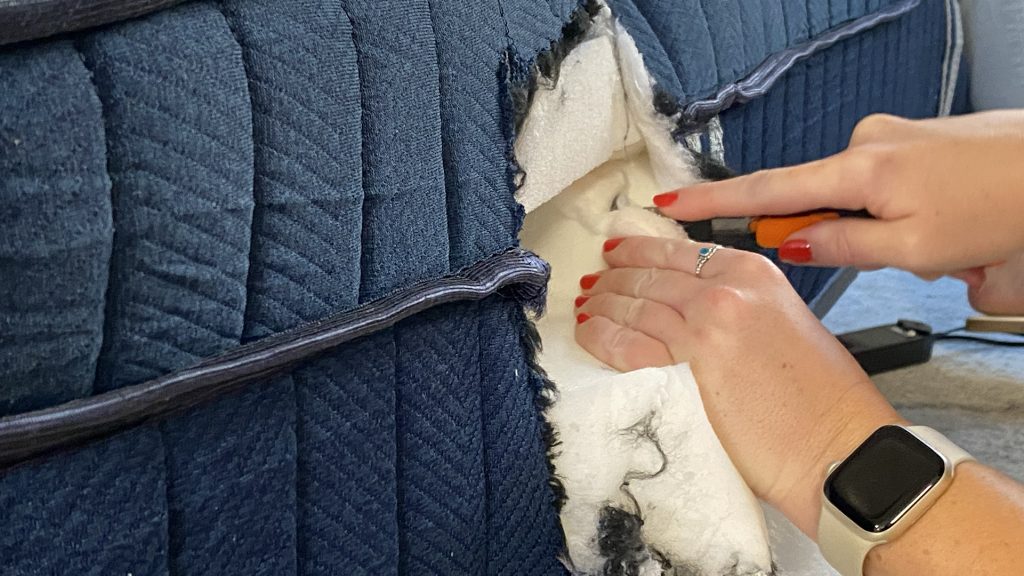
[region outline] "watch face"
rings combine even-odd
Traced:
[[[946,464],[941,456],[906,430],[897,426],[887,426],[879,429],[830,474],[825,483],[824,494],[829,501],[864,530],[875,533],[885,532],[902,517],[909,508],[935,486],[943,476]]]

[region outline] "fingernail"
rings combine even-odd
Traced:
[[[582,313],[577,316],[576,320],[578,324],[582,324],[589,320],[592,317],[587,314],[583,313]]]
[[[585,289],[590,289],[596,284],[600,277],[598,274],[589,274],[584,276],[580,280],[580,284],[581,288]]]
[[[624,238],[612,238],[614,239],[609,239],[604,243],[603,248],[603,252],[609,252],[613,250],[619,246],[624,240]]]
[[[580,296],[575,299],[575,307],[578,308],[582,307],[590,298],[591,297],[585,296]]]
[[[778,249],[779,258],[784,261],[795,263],[804,263],[809,262],[812,258],[812,252],[810,244],[804,240],[790,240],[783,243]]]
[[[657,195],[653,197],[653,202],[657,207],[661,208],[669,206],[676,202],[678,198],[678,193],[674,192],[670,192]]]

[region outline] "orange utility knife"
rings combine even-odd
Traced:
[[[680,222],[692,240],[704,242],[711,242],[735,248],[750,250],[771,249],[777,248],[794,233],[819,222],[847,217],[872,218],[868,211],[819,210],[804,213],[781,216],[770,216],[735,218],[722,218],[693,222]]]

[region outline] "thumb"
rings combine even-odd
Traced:
[[[835,267],[879,268],[894,265],[895,247],[889,227],[882,221],[851,217],[817,223],[794,233],[779,246],[779,258],[788,263],[814,266]]]

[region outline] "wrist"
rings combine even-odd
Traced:
[[[977,462],[967,461],[958,465],[950,486],[927,512],[903,534],[894,540],[873,548],[866,557],[864,573],[871,576],[883,576],[909,574],[1007,575],[1020,573],[1020,543],[1024,537],[1024,503],[1019,485],[1010,478]]]
[[[793,524],[810,537],[816,540],[818,524],[821,511],[823,488],[830,465],[845,458],[877,429],[890,424],[908,425],[871,383],[861,383],[852,387],[847,393],[836,399],[835,408],[808,434],[811,441],[803,443],[804,449],[793,454],[803,454],[805,458],[793,463],[793,475],[796,479],[784,492],[768,501],[785,515]]]
[[[964,487],[963,475],[971,475],[972,468],[981,466],[975,462],[967,462],[958,467],[952,483],[947,491],[924,516],[897,539],[877,546],[870,551],[865,559],[864,573],[877,576],[915,572],[920,572],[925,568],[922,564],[922,556],[926,563],[932,564],[926,573],[940,574],[944,562],[940,561],[935,565],[929,561],[928,554],[917,554],[915,550],[926,550],[932,542],[954,541],[958,535],[959,518],[969,517],[966,507],[975,505]]]

